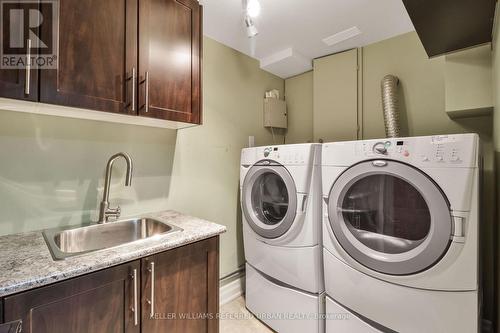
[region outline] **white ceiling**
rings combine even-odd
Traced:
[[[259,0],[262,8],[260,16],[254,20],[259,32],[257,36],[251,39],[247,38],[243,17],[242,0],[200,0],[204,7],[204,34],[228,46],[259,60],[264,60],[264,69],[284,78],[304,72],[311,68],[309,63],[312,59],[352,48],[366,45],[414,30],[413,26],[401,0]],[[332,46],[328,46],[321,40],[355,26],[361,30],[361,34]],[[284,53],[291,56],[283,57]]]

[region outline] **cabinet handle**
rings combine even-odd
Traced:
[[[145,73],[145,111],[146,113],[149,112],[149,73],[147,70]],[[154,263],[151,264],[154,266]]]
[[[27,62],[25,68],[25,87],[24,91],[26,95],[30,95],[30,82],[31,62],[31,40],[27,38],[27,47],[26,54]]]
[[[133,269],[133,275],[132,277],[134,281],[134,302],[132,311],[134,312],[134,325],[137,326],[138,324],[138,288],[137,273],[137,269]]]
[[[153,262],[151,262],[149,271],[151,274],[151,298],[148,302],[150,305],[151,306],[150,311],[150,318],[153,318],[155,313],[154,310],[155,290],[155,263]]]
[[[132,79],[131,77],[132,83],[132,99],[131,101],[132,105],[131,109],[135,112],[136,111],[135,107],[136,91],[136,69],[134,66],[132,69]]]

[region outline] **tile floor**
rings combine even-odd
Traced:
[[[242,296],[224,305],[220,309],[220,333],[273,333],[273,331],[257,319],[253,317],[251,313],[245,308],[245,301],[244,296]]]

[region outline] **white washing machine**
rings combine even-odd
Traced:
[[[455,332],[478,332],[480,311],[479,292],[478,230],[479,226],[479,137],[474,134],[387,139],[323,144],[322,153],[323,235],[326,300],[326,332]],[[340,313],[346,316],[333,316]]]
[[[269,326],[279,332],[322,332],[324,320],[320,319],[324,306],[324,291],[321,237],[321,172],[320,168],[321,144],[299,144],[277,146],[248,148],[242,150],[240,179],[244,245],[246,262],[246,305],[248,309]]]

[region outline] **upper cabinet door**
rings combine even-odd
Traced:
[[[137,67],[137,0],[65,0],[59,2],[59,30],[56,44],[58,51],[58,68],[54,70],[40,70],[40,102],[119,113],[136,114],[136,87],[133,77]],[[42,27],[42,35],[52,33]]]
[[[201,27],[202,9],[196,0],[140,0],[139,11],[139,69],[140,115],[176,121],[187,122],[197,124],[201,123],[201,49],[202,36]]]
[[[2,55],[8,57],[14,54],[13,61],[24,59],[24,60],[31,56],[36,56],[38,52],[34,46],[33,40],[27,41],[31,38],[35,39],[40,33],[39,27],[31,28],[31,36],[28,32],[28,11],[32,15],[39,12],[29,9],[34,9],[32,4],[15,3],[2,3],[4,14],[2,21],[3,25],[3,18],[8,20],[6,27],[12,31],[7,32],[3,31],[2,42]],[[38,70],[32,67],[21,66],[18,68],[9,68],[3,65],[0,69],[0,96],[3,97],[34,101],[38,101]],[[13,31],[18,32],[12,36]],[[33,46],[28,49],[28,44]],[[31,22],[31,26],[36,25]],[[40,17],[35,18],[39,21]],[[38,5],[34,4],[35,8]],[[35,19],[32,16],[31,20]]]

